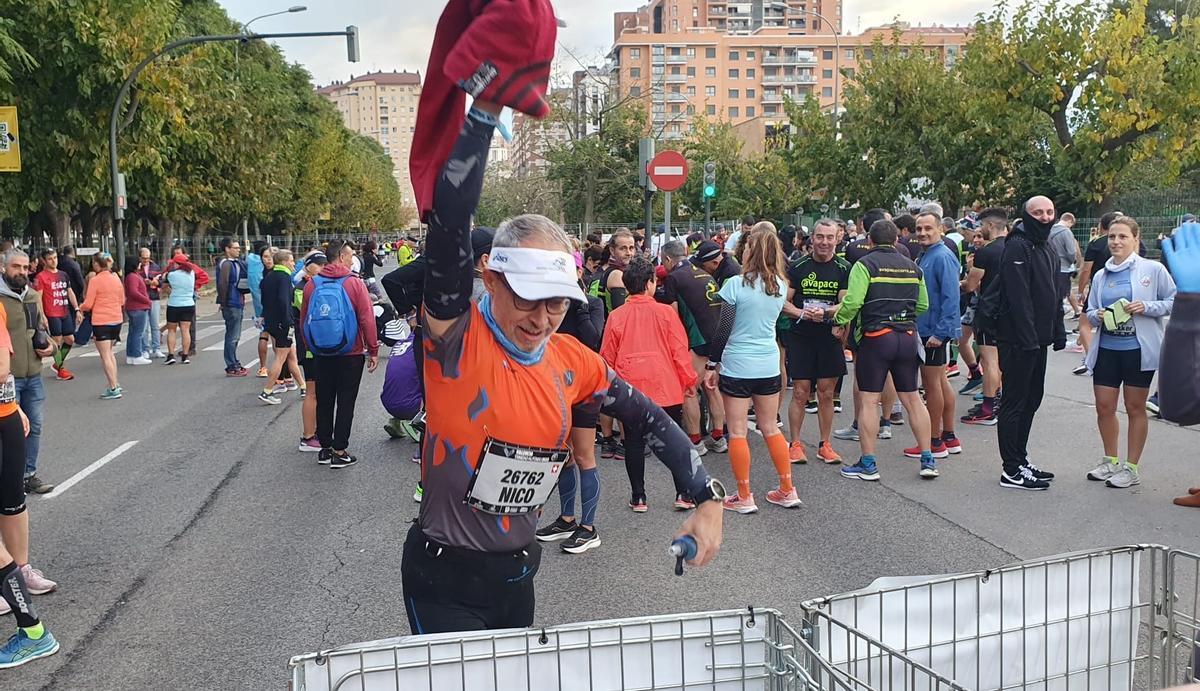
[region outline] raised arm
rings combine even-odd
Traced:
[[[426,335],[438,340],[469,310],[473,279],[473,254],[470,240],[471,220],[480,198],[488,153],[495,127],[495,117],[500,111],[500,106],[476,102],[463,125],[458,139],[436,182],[425,255],[426,269],[424,302]]]

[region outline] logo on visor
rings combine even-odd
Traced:
[[[566,258],[559,257],[554,260],[553,265],[554,269],[561,272],[566,270]]]

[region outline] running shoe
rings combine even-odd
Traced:
[[[845,428],[836,430],[833,432],[833,436],[838,439],[852,441],[859,441],[860,439],[859,433],[857,427],[853,424]]]
[[[332,450],[328,448],[321,448],[318,455],[317,463],[321,465],[330,465],[332,458]]]
[[[696,453],[700,456],[706,455],[709,451],[708,445],[702,440],[695,442],[692,446]]]
[[[673,505],[676,511],[685,511],[694,509],[696,506],[695,502],[688,498],[682,495],[677,495]]]
[[[272,394],[279,395],[288,392],[289,390],[287,386],[281,383],[276,383],[272,388]]]
[[[934,458],[939,459],[943,459],[948,457],[949,453],[945,444],[942,440],[939,440],[931,446],[931,452]],[[922,457],[922,449],[918,446],[916,447],[906,448],[903,453],[908,458],[918,459]]]
[[[122,391],[117,388],[109,388],[104,390],[100,397],[103,400],[114,400],[122,397]]]
[[[840,399],[835,398],[834,405],[833,409],[835,414],[839,414],[843,412],[843,408],[842,403]]]
[[[1146,408],[1149,413],[1156,415],[1160,415],[1159,399],[1157,391],[1147,399]]]
[[[308,438],[301,438],[298,448],[299,452],[320,452],[321,448],[320,443],[317,438],[315,436]]]
[[[130,357],[126,356],[125,361],[127,366],[143,366],[152,364],[152,360],[147,357],[142,356],[140,357]]]
[[[419,442],[421,434],[421,432],[413,422],[408,420],[400,420],[400,428],[407,437],[414,442]]]
[[[1051,472],[1043,470],[1032,464],[1027,461],[1026,466],[1034,476],[1036,479],[1050,482],[1055,479],[1055,474]]]
[[[737,494],[726,497],[723,502],[723,508],[729,511],[733,511],[740,514],[748,514],[758,512],[758,508],[754,500],[753,495],[746,499],[741,498]]]
[[[186,355],[181,356],[180,363],[184,365],[188,365],[191,364],[191,357],[195,353],[191,353]],[[234,376],[245,376],[246,374],[245,370],[241,370],[241,373]]]
[[[939,472],[936,467],[935,459],[929,458],[921,460],[921,467],[919,473],[920,477],[927,479],[935,478],[939,476]]]
[[[805,449],[803,443],[799,441],[795,441],[790,444],[789,449],[789,461],[794,464],[803,464],[807,462]]]
[[[421,503],[423,499],[423,486],[419,483],[414,491],[413,498],[416,503]]]
[[[902,425],[906,424],[903,412],[895,411],[889,416],[889,422],[893,425]]]
[[[958,364],[948,364],[946,367],[946,374],[948,378],[954,378],[960,376],[960,369]]]
[[[635,496],[627,503],[633,512],[638,513],[644,513],[648,511],[648,508],[645,497]]]
[[[410,458],[411,462],[418,464],[422,463],[421,449],[418,445],[414,450]]]
[[[339,453],[334,452],[331,456],[331,459],[329,464],[331,468],[338,469],[348,467],[358,462],[356,457],[345,452]]]
[[[880,478],[875,461],[866,461],[861,458],[856,464],[849,466],[843,466],[840,471],[843,477],[854,478],[866,481],[878,481]]]
[[[404,437],[405,433],[401,425],[402,421],[396,418],[391,418],[383,427],[386,433],[393,439],[400,439]]]
[[[613,459],[619,461],[625,461],[625,448],[623,443],[619,439],[615,439],[613,443]]]
[[[801,506],[802,502],[798,496],[798,493],[794,487],[791,491],[785,493],[778,489],[767,491],[766,498],[768,502],[786,508],[795,508]]]
[[[561,544],[561,551],[572,554],[579,554],[600,546],[601,540],[595,528],[589,529],[580,526]]]
[[[285,387],[287,391],[296,391],[301,388],[294,378],[287,378],[282,382]]]
[[[960,421],[966,424],[990,426],[995,426],[998,420],[994,412],[984,413],[981,405],[973,408],[965,415],[960,418]]]
[[[999,485],[1004,488],[1027,490],[1028,491],[1043,491],[1049,489],[1050,485],[1049,481],[1037,479],[1028,466],[1022,465],[1012,474],[1002,473]]]
[[[1087,479],[1095,481],[1106,481],[1116,475],[1121,466],[1117,463],[1111,462],[1106,459],[1102,459],[1100,463],[1092,470],[1087,473]]]
[[[24,490],[26,494],[45,494],[53,491],[55,485],[43,481],[35,475],[24,478]]]
[[[307,386],[302,386],[298,388],[300,389],[300,391],[299,395],[301,399],[302,400],[306,399],[307,395]]]
[[[173,365],[177,362],[174,354],[168,354],[165,359],[163,365]]]
[[[961,440],[955,437],[949,439],[943,438],[941,441],[946,450],[949,454],[961,454],[963,451]]]
[[[853,352],[848,349],[844,349],[843,355],[845,363],[852,363],[854,360]]]
[[[1081,354],[1085,352],[1085,350],[1082,345],[1077,342],[1066,348],[1066,352],[1078,354]]]
[[[535,533],[536,539],[541,542],[554,542],[566,540],[572,536],[579,526],[574,521],[568,522],[559,517],[552,523],[542,528],[538,529]]]
[[[805,412],[808,414],[816,414],[819,408],[817,400],[814,399],[807,402],[805,408]]]
[[[156,349],[150,353],[150,357],[153,359],[162,359],[166,357],[166,354],[160,349]]]
[[[31,595],[43,595],[54,591],[59,587],[57,583],[45,577],[42,571],[35,568],[29,563],[19,568],[23,576],[27,589]]]
[[[59,649],[59,643],[49,631],[44,631],[40,639],[32,639],[23,629],[19,629],[0,650],[0,669],[14,668],[35,660],[55,654]]]
[[[982,375],[972,375],[960,389],[958,393],[961,395],[967,395],[972,393],[981,388],[983,384],[983,379]]]
[[[613,437],[603,437],[600,443],[601,451],[600,455],[602,459],[612,459],[615,455],[615,443]]]
[[[256,376],[259,378],[268,378],[268,370],[265,366],[259,368]]]
[[[282,403],[282,399],[278,398],[274,393],[263,390],[259,392],[257,399],[261,402],[271,405],[278,405]]]
[[[56,372],[56,379],[60,381],[69,381],[74,379],[75,375],[66,368],[64,367],[60,367],[55,370]]]
[[[843,462],[842,458],[832,447],[829,441],[824,441],[820,443],[818,450],[818,457],[825,463],[830,465],[835,464],[839,464]]]
[[[1072,370],[1072,374],[1079,376],[1084,375],[1088,373],[1088,369],[1085,363],[1082,362]]]
[[[705,442],[709,447],[710,450],[717,453],[727,453],[728,449],[728,440],[723,436],[719,438],[713,438],[710,436]]]
[[[877,438],[881,440],[890,440],[893,436],[890,421],[881,421],[879,429],[877,433]]]
[[[242,377],[247,376],[247,370],[240,368],[236,368],[232,369],[227,369],[225,373],[227,377]],[[187,360],[186,356],[181,359],[186,364]]]

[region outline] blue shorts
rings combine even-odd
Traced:
[[[74,336],[76,329],[76,325],[72,313],[64,317],[47,317],[50,336]]]

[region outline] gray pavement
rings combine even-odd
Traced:
[[[315,454],[299,454],[299,397],[286,393],[284,406],[264,406],[254,399],[261,380],[223,377],[217,331],[203,337],[193,365],[120,368],[124,399],[104,402],[98,361],[77,351],[68,363],[79,378],[65,383],[49,380],[41,476],[60,483],[128,441],[137,444],[57,497],[31,497],[33,562],[60,583],[60,591],[35,601],[63,646],[60,655],[4,674],[9,688],[279,688],[286,685],[289,656],[336,645],[408,633],[400,587],[400,547],[418,506],[410,498],[418,473],[408,442],[387,440],[379,397],[384,368],[364,378],[352,443],[361,463],[341,471],[316,465]],[[662,465],[648,463],[649,514],[634,515],[625,508],[627,482],[620,462],[600,461],[604,491],[598,523],[604,546],[577,557],[547,548],[538,580],[538,622],[543,624],[757,605],[796,614],[803,599],[862,587],[879,576],[929,574],[978,569],[1061,552],[1135,542],[1154,542],[1200,551],[1200,513],[1171,505],[1170,499],[1200,480],[1196,462],[1197,431],[1154,421],[1140,487],[1122,492],[1083,479],[1100,454],[1088,379],[1069,374],[1077,356],[1053,354],[1047,399],[1033,430],[1033,460],[1061,477],[1045,494],[1000,489],[994,428],[960,428],[967,452],[942,463],[942,478],[923,482],[900,450],[912,442],[907,426],[879,448],[882,483],[841,479],[835,467],[812,464],[795,468],[804,507],[786,512],[761,500],[773,474],[762,442],[755,439],[752,476],[762,513],[726,516],[725,544],[715,564],[675,577],[664,549],[683,516],[670,510],[671,483]],[[708,454],[705,464],[732,486],[726,455]],[[834,442],[847,459],[857,452],[855,443]],[[816,416],[809,416],[805,438],[815,442]],[[252,339],[240,347],[244,362],[254,358]]]

